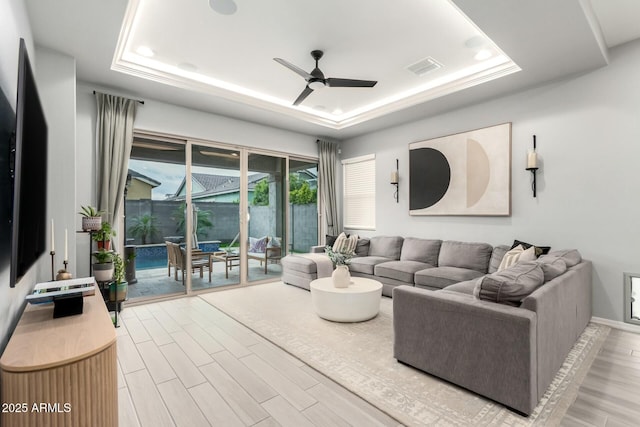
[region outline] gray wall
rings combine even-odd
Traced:
[[[376,152],[377,230],[362,235],[400,235],[488,242],[492,244],[510,243],[515,239],[562,248],[577,248],[594,263],[593,296],[595,316],[621,321],[623,317],[623,272],[640,272],[640,230],[638,226],[640,183],[637,164],[640,155],[640,40],[612,49],[610,65],[592,72],[484,103],[345,141],[342,145],[342,159]],[[512,215],[508,217],[412,217],[408,215],[408,143],[482,127],[512,121]],[[525,170],[526,151],[532,147],[532,134],[537,134],[538,150],[543,165],[538,174],[538,197],[533,199],[530,184],[531,174]],[[395,169],[395,158],[400,162],[400,204],[393,200],[393,188],[388,182],[389,173]]]

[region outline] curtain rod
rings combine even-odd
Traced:
[[[137,102],[143,105],[145,104],[145,102],[141,100],[134,100]],[[93,94],[96,94],[97,93],[96,90],[93,90]],[[107,94],[103,92],[102,92],[98,92],[100,93]]]

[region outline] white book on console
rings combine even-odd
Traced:
[[[61,281],[55,281],[39,283],[35,285],[33,293],[26,296],[26,301],[33,303],[38,303],[52,301],[54,297],[74,294],[78,293],[85,294],[90,293],[95,291],[96,282],[94,277],[89,277],[85,278],[80,278]]]

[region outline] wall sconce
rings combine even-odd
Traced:
[[[399,166],[398,159],[396,159],[396,171],[392,172],[391,174],[390,181],[391,185],[395,186],[394,198],[398,204],[399,202],[398,188],[399,184],[399,170],[398,172]]]
[[[536,172],[538,169],[538,165],[536,147],[536,135],[533,135],[533,150],[528,152],[527,159],[527,165],[526,170],[531,171],[533,178],[532,184],[533,196],[535,199],[536,195]]]

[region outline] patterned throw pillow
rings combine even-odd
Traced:
[[[517,263],[523,261],[531,261],[536,259],[535,249],[536,248],[532,246],[525,250],[522,245],[519,245],[507,252],[504,256],[497,271],[499,272],[504,270]]]
[[[356,234],[352,234],[348,238],[344,232],[339,235],[334,244],[332,250],[335,252],[341,253],[350,254],[354,253],[357,245],[358,237]]]
[[[529,247],[534,247],[536,258],[542,255],[544,255],[548,254],[551,248],[550,246],[537,246],[526,242],[520,241],[516,239],[511,247],[511,249],[513,249],[518,246],[522,246],[525,250],[531,248]]]
[[[271,236],[268,240],[267,248],[279,248],[281,247],[281,243],[280,239],[274,236]]]
[[[265,235],[265,237],[258,239],[250,237],[249,239],[250,241],[250,247],[249,252],[258,253],[264,253],[266,250],[267,242],[267,238]]]

